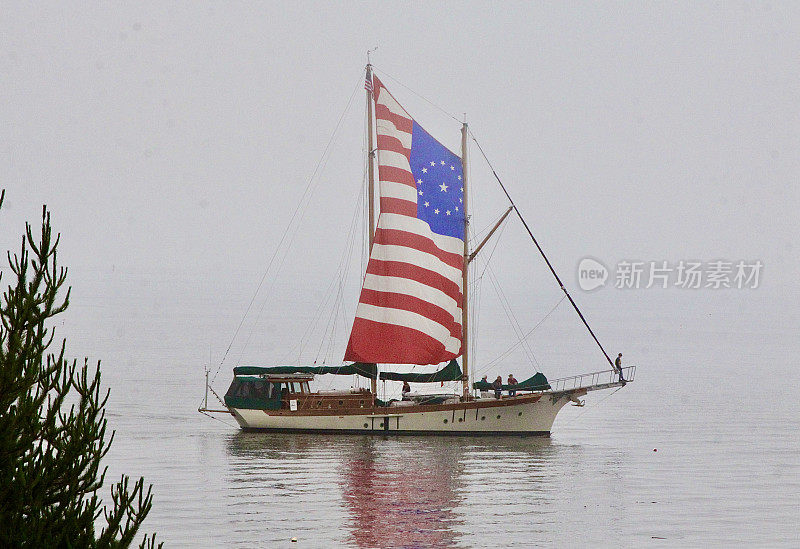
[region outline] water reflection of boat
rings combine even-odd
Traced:
[[[463,522],[464,508],[478,489],[482,498],[494,488],[490,479],[499,472],[514,476],[530,498],[547,491],[538,487],[554,448],[548,439],[522,439],[508,436],[486,439],[426,437],[351,437],[332,439],[323,435],[302,433],[286,434],[240,432],[227,439],[227,454],[235,459],[229,472],[233,486],[241,485],[234,497],[236,505],[248,505],[241,499],[245,490],[251,497],[249,504],[256,511],[248,518],[256,522],[268,519],[286,524],[292,536],[303,538],[304,520],[330,520],[334,531],[326,533],[336,542],[359,547],[450,547],[463,545],[463,535],[469,536],[472,526]],[[280,509],[272,504],[278,496],[281,501]],[[314,530],[317,537],[321,529],[315,522]]]
[[[461,474],[460,463],[464,448],[459,444],[440,444],[427,442],[421,445],[398,440],[394,445],[381,444],[378,450],[374,439],[367,439],[353,446],[351,455],[341,473],[341,484],[343,499],[348,510],[350,527],[350,537],[358,547],[451,547],[455,542],[458,533],[452,528],[459,520],[453,511],[459,500],[457,488]]]

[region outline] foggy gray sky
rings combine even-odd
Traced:
[[[148,283],[166,278],[177,280],[175,294],[207,291],[242,313],[355,86],[359,87],[319,181],[276,291],[284,306],[324,288],[340,259],[361,183],[365,50],[377,45],[373,64],[458,117],[466,112],[471,127],[566,282],[574,288],[576,263],[587,254],[604,260],[760,259],[764,264],[762,289],[749,292],[629,292],[575,293],[588,309],[603,299],[622,310],[672,303],[678,309],[700,299],[731,303],[731,315],[747,303],[796,304],[800,154],[800,7],[789,2],[665,3],[391,3],[98,3],[94,6],[5,3],[0,14],[0,170],[7,197],[0,219],[1,249],[16,248],[24,220],[37,220],[43,203],[51,207],[55,227],[63,233],[61,261],[71,267],[76,296],[106,302],[110,286],[100,282],[116,276],[138,279],[139,299],[180,310],[168,292],[149,297]],[[523,295],[534,285],[557,293],[516,220],[507,228],[492,264],[512,294]],[[458,151],[459,125],[385,76],[385,84],[427,130]],[[476,148],[471,147],[474,226],[484,228],[505,205]],[[208,340],[219,355],[237,319],[227,319]],[[776,325],[795,313],[772,307],[765,320]],[[534,321],[553,304],[552,300],[537,305]],[[216,316],[211,297],[204,317]]]

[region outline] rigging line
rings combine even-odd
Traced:
[[[287,355],[287,362],[291,356],[297,355],[297,360],[298,366],[302,361],[302,356],[308,337],[309,339],[316,328],[318,320],[321,318],[321,311],[324,309],[332,295],[332,289],[336,281],[336,277],[333,277],[323,293],[325,297],[320,300],[310,322],[306,327],[301,337],[299,342]]]
[[[372,66],[373,70],[378,72],[388,77],[396,83],[432,106],[457,122],[461,125],[463,121],[429,99],[405,85],[399,80],[382,69],[378,69],[374,64]]]
[[[481,277],[482,278],[487,269],[489,270],[490,280],[499,298],[504,311],[512,325],[515,335],[522,340],[523,331],[511,307],[510,302],[506,296],[498,280],[490,268],[490,257],[485,260],[485,267]],[[535,366],[539,367],[538,360],[530,347],[526,344],[524,349],[530,363]],[[492,254],[492,256],[499,242],[499,238],[495,243]]]
[[[358,200],[349,228],[346,244],[337,270],[338,286],[338,290],[335,297],[332,310],[325,328],[320,348],[317,353],[316,361],[320,353],[326,337],[328,333],[328,326],[332,325],[330,335],[330,339],[328,347],[328,351],[323,358],[323,363],[327,358],[327,354],[331,352],[334,340],[338,314],[342,307],[344,286],[347,277],[350,271],[352,257],[355,246],[355,238],[358,225],[360,205]],[[359,195],[363,201],[364,195],[364,187],[362,181],[362,186],[359,191]]]
[[[468,129],[469,132],[479,149],[493,174],[517,215],[523,224],[531,239],[542,256],[555,279],[591,335],[594,340],[613,369],[614,365],[610,357],[589,325],[584,316],[562,282],[543,250],[534,236],[530,228],[525,220],[503,184],[480,144],[472,132]]]
[[[510,303],[500,285],[492,269],[488,267],[489,273],[489,279],[498,294],[513,328],[516,336],[523,342],[523,348],[528,359],[531,365],[541,369],[538,360],[530,347],[524,339],[522,329],[511,307]]]
[[[326,347],[325,352],[322,356],[321,360],[321,364],[326,365],[334,335],[336,324],[336,320],[338,316],[338,306],[340,302],[340,298],[342,283],[342,279],[340,276],[337,280],[337,289],[331,310],[320,343],[319,347],[315,356],[314,363],[316,365],[320,357],[323,347]],[[329,326],[330,328],[330,337],[329,334]]]
[[[287,256],[298,231],[299,225],[303,218],[311,196],[319,181],[317,175],[327,164],[330,157],[328,153],[335,140],[344,118],[349,109],[361,83],[361,78],[359,78],[351,94],[345,107],[338,119],[335,128],[326,145],[320,158],[317,163],[307,186],[294,212],[287,228],[273,255],[273,259],[278,253],[286,235],[297,217],[298,222],[288,241],[283,254],[279,261],[277,269],[280,270]],[[252,337],[256,326],[254,322],[237,362],[239,364]],[[257,318],[260,316],[270,296],[271,291],[275,283],[275,278],[273,278],[268,292],[257,314]],[[259,285],[259,289],[267,275],[266,271],[262,281]],[[299,212],[300,216],[296,217]]]
[[[479,267],[478,263],[470,262],[471,271],[470,276],[470,280],[472,291],[472,306],[470,307],[471,347],[471,374],[473,382],[475,381],[475,372],[478,361],[478,343],[479,325],[480,317],[479,313],[483,296],[480,277],[477,274]]]
[[[347,308],[344,302],[344,293],[348,276],[350,275],[358,229],[358,224],[356,220],[353,226],[353,230],[350,237],[351,241],[345,265],[345,270],[342,276],[340,289],[338,297],[337,314],[341,313],[341,325],[346,329],[349,317],[347,313]],[[332,352],[334,347],[336,323],[337,319],[335,317],[334,322],[334,331],[331,335],[330,352]],[[356,216],[359,212],[359,208],[356,208]],[[364,202],[364,194],[362,193],[361,198]]]
[[[355,238],[358,225],[357,220],[358,208],[356,208],[354,221],[353,221],[349,235],[349,245],[346,249],[346,256],[343,261],[339,283],[339,287],[335,302],[335,306],[331,316],[332,324],[328,349],[328,355],[332,352],[335,341],[337,323],[339,315],[344,309],[344,289],[347,278],[349,276],[353,253],[355,246]]]
[[[487,268],[489,267],[490,261],[496,250],[498,246],[503,233],[508,225],[504,223],[500,230],[499,234],[497,234],[493,247],[489,255],[485,261],[486,265],[478,278],[482,278],[485,273]]]
[[[329,353],[333,353],[336,337],[337,320],[338,322],[341,314],[341,325],[346,330],[348,318],[344,297],[347,280],[350,274],[355,247],[355,241],[359,223],[355,222],[353,226],[353,230],[351,234],[351,244],[348,253],[344,271],[341,279],[337,305],[336,310],[329,348]]]
[[[330,334],[328,337],[328,345],[321,363],[326,364],[330,355],[331,356],[335,340],[339,313],[342,302],[344,281],[346,276],[346,271],[339,279],[338,289],[330,319],[331,321],[331,327]]]
[[[469,371],[463,371],[462,374],[471,375],[474,371],[474,363],[476,359],[475,348],[476,350],[476,336],[477,332],[476,328],[475,319],[476,303],[477,297],[471,275],[475,269],[471,262],[465,259],[464,268],[467,272],[468,283],[466,288],[463,288],[464,295],[468,300],[469,307],[468,314],[468,331],[466,332],[468,344],[467,348],[469,355]],[[474,237],[474,230],[471,224],[467,224],[464,235],[464,239],[468,242]],[[462,370],[463,368],[463,356],[462,358]],[[462,327],[462,335],[463,333],[463,325]]]
[[[342,278],[340,284],[340,288],[337,305],[331,332],[328,348],[326,352],[325,361],[331,360],[334,363],[334,351],[336,347],[336,343],[339,338],[338,336],[340,327],[346,328],[346,318],[344,312],[344,290],[347,276],[349,275],[349,270]]]
[[[472,328],[473,332],[471,336],[472,348],[472,360],[470,364],[470,373],[473,383],[476,379],[476,366],[478,357],[477,352],[478,348],[477,344],[479,331],[481,303],[483,295],[482,288],[480,284],[480,278],[473,277],[473,306],[470,311],[471,315],[470,324]],[[473,274],[477,269],[477,264],[473,269]]]
[[[226,359],[261,288],[277,255],[279,250],[287,235],[298,213],[319,169],[326,154],[337,133],[346,112],[348,111],[353,98],[359,88],[361,78],[360,75],[344,110],[340,116],[338,121],[330,138],[308,181],[299,201],[270,259],[267,267],[241,319],[210,383],[213,383]]]
[[[343,299],[343,288],[345,280],[348,274],[353,250],[355,246],[355,234],[358,223],[358,212],[360,208],[360,204],[358,204],[353,215],[348,232],[347,243],[338,267],[335,280],[338,280],[338,289],[335,296],[332,309],[327,322],[321,339],[320,346],[315,357],[315,364],[318,359],[326,340],[329,337],[328,349],[323,357],[323,364],[327,360],[327,356],[331,353],[335,336],[336,323]],[[330,326],[330,337],[328,334]]]
[[[511,304],[506,297],[499,282],[494,275],[492,270],[489,274],[489,279],[500,301],[500,305],[503,307],[503,311],[508,319],[515,334],[520,341],[522,340],[522,329],[511,307]],[[527,345],[524,350],[527,357],[532,366],[539,367],[539,362],[532,350]],[[489,267],[489,262],[490,257],[485,260],[486,265],[481,276],[477,279],[482,281],[483,275]],[[494,248],[496,248],[499,240],[495,242]]]
[[[560,299],[540,321],[524,334],[522,338],[526,339],[540,326],[545,322],[566,298],[566,296],[562,296]],[[520,340],[487,364],[484,371],[487,370],[492,366],[502,360],[522,344],[522,340]]]
[[[361,186],[358,191],[358,197],[355,201],[356,206],[351,219],[351,225],[358,220],[359,210],[361,215],[361,272],[366,269],[364,258],[366,249],[366,239],[368,220],[368,207],[366,196],[368,161],[366,156],[367,148],[367,125],[369,118],[365,111],[364,116],[364,124],[362,140],[362,150],[364,157],[361,175]],[[312,319],[304,331],[298,343],[289,353],[286,357],[293,356],[297,351],[297,363],[301,364],[304,347],[316,328],[317,324],[322,317],[321,313],[327,303],[337,279],[334,275],[324,292],[325,298],[320,301]],[[337,268],[336,272],[338,275],[341,263]],[[349,242],[352,237],[347,237]]]
[[[535,354],[523,337],[523,331],[520,324],[515,315],[509,301],[504,292],[497,278],[491,270],[489,260],[491,256],[486,259],[486,265],[484,269],[484,273],[489,269],[489,278],[498,296],[506,314],[511,324],[515,334],[519,339],[520,343],[524,345],[524,350],[531,365],[541,369],[541,367]],[[495,249],[499,242],[499,238],[495,243]]]
[[[330,299],[333,295],[333,288],[339,278],[341,272],[346,261],[347,252],[348,248],[353,246],[355,228],[358,224],[359,214],[364,197],[365,181],[362,177],[362,183],[358,193],[360,199],[355,201],[356,205],[350,223],[345,248],[332,278],[325,290],[324,295],[324,299],[320,300],[313,317],[303,334],[298,345],[289,353],[292,355],[297,351],[298,356],[297,360],[300,364],[303,351],[309,340],[313,334],[319,321],[322,317],[321,313],[326,307]]]
[[[485,265],[483,269],[480,274],[473,279],[471,283],[474,289],[473,291],[477,291],[480,282],[484,276],[488,267],[489,267],[490,261],[496,251],[503,233],[506,227],[505,223],[502,228],[500,228],[493,246],[488,256],[485,260]]]
[[[478,232],[473,232],[469,239],[471,243],[476,241],[477,239],[496,225],[497,221],[505,215],[505,212],[503,212],[493,221],[491,222]],[[472,197],[470,194],[470,200]],[[505,223],[502,224],[505,225]]]
[[[489,256],[484,260],[485,264],[482,271],[480,275],[476,276],[474,281],[471,283],[476,286],[480,280],[483,279],[483,275],[486,274],[486,271],[489,267],[489,263],[497,250],[497,246],[500,244],[500,240],[508,225],[504,222],[503,225],[499,230],[500,231],[495,239],[494,244],[490,253],[489,251]]]
[[[324,293],[324,299],[320,300],[311,321],[304,332],[299,342],[290,352],[288,356],[294,355],[296,350],[298,364],[301,362],[302,354],[307,342],[316,328],[317,324],[321,317],[321,313],[327,304],[332,294],[333,287],[337,280],[337,276],[341,269],[341,261],[335,272]],[[362,177],[362,183],[358,192],[359,200],[356,200],[356,207],[351,221],[351,225],[358,219],[359,211],[364,200],[364,194],[366,182]],[[349,235],[347,242],[351,241],[353,237]],[[362,217],[364,212],[362,211]]]

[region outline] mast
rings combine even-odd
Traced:
[[[369,61],[369,52],[367,53],[366,78],[365,82],[366,94],[367,124],[367,160],[368,182],[367,191],[368,213],[368,250],[371,255],[374,238],[375,228],[375,206],[374,169],[374,158],[375,152],[373,144],[374,139],[373,132],[373,95],[372,66]],[[371,391],[373,400],[377,398],[377,376],[371,380]]]
[[[469,352],[468,329],[468,272],[469,260],[468,237],[468,226],[469,222],[468,211],[468,192],[467,181],[468,177],[467,162],[467,143],[468,127],[466,121],[462,125],[461,131],[462,135],[461,145],[462,171],[464,230],[464,235],[462,289],[462,369],[463,397],[466,401],[470,394],[469,367],[468,356]]]
[[[374,138],[373,135],[373,100],[372,67],[368,59],[368,63],[366,66],[366,87],[367,129],[367,140],[368,186],[367,190],[368,212],[368,246],[370,253],[374,242],[375,222],[375,210],[374,206],[375,200],[374,177],[374,159],[375,151],[373,147]]]

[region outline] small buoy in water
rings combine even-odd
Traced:
[[[298,538],[295,537],[291,538],[291,542],[295,543],[296,541],[297,543],[297,539]]]
[[[657,448],[655,448],[654,447],[653,452],[657,452]]]

